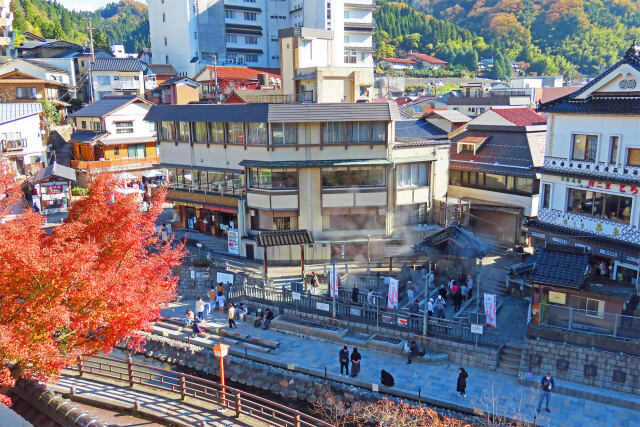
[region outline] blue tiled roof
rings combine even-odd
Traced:
[[[525,262],[512,266],[512,272],[535,283],[546,284],[578,289],[580,289],[584,281],[586,271],[589,261],[588,256],[582,248],[572,248],[548,244],[546,247],[539,249],[529,258]]]
[[[438,138],[447,136],[446,132],[430,123],[426,122],[422,119],[415,120],[404,120],[395,122],[395,134],[396,138],[428,139]]]
[[[101,117],[123,106],[137,98],[134,96],[107,96],[75,112],[70,116],[75,117]]]
[[[36,114],[42,113],[42,105],[39,103],[0,103],[0,124],[6,123],[12,121]]]

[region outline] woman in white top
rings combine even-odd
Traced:
[[[205,304],[202,298],[203,297],[198,297],[196,301],[195,308],[196,316],[202,321],[204,320],[204,316]]]

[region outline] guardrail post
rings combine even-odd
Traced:
[[[572,330],[573,316],[573,308],[571,307],[569,307],[569,314],[568,329],[571,330]]]
[[[184,376],[185,375],[180,374],[179,382],[180,390],[181,400],[185,400],[186,396],[186,380]]]
[[[129,386],[133,388],[134,382],[133,364],[133,360],[131,355],[129,355],[127,359],[127,366],[128,374]]]
[[[615,316],[614,323],[614,327],[613,336],[616,337],[617,337],[617,331],[619,316],[621,315],[617,314]]]
[[[236,392],[235,401],[235,406],[236,418],[239,418],[241,414],[241,396],[239,392]]]

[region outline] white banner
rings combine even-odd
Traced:
[[[229,284],[233,285],[234,279],[234,275],[232,274],[227,273],[217,272],[217,276],[216,279],[217,283],[228,284]]]
[[[398,301],[398,289],[399,283],[397,279],[389,278],[389,288],[387,302],[387,308],[393,309],[397,307]]]
[[[484,294],[484,306],[486,317],[486,324],[496,327],[496,294]]]
[[[329,279],[330,295],[332,298],[338,295],[338,272],[336,268],[335,264],[332,264],[332,269],[329,274]]]
[[[231,254],[239,255],[239,236],[238,231],[239,230],[230,228],[227,230],[228,242],[228,252]]]

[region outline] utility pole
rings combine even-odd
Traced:
[[[425,278],[425,292],[423,312],[423,333],[422,335],[426,337],[428,333],[428,312],[429,290],[431,278],[431,267],[432,265],[430,260],[429,262],[429,267],[428,272]]]
[[[88,21],[88,26],[84,29],[88,30],[90,39],[90,51],[91,59],[88,72],[89,74],[89,96],[90,102],[94,102],[94,94],[93,85],[92,72],[91,74],[93,64],[95,59],[94,48],[93,36],[92,17],[85,17],[84,20]]]

